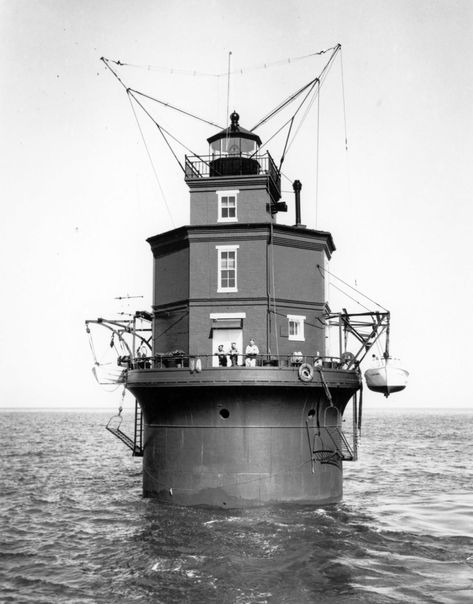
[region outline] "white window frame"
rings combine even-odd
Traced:
[[[224,223],[233,222],[238,222],[238,209],[237,211],[238,203],[238,198],[239,190],[227,190],[223,191],[216,191],[218,199],[218,213],[217,222],[226,222]],[[223,209],[223,198],[233,197],[235,200],[235,216],[229,217],[222,217]]]
[[[238,251],[239,245],[217,245],[216,248],[218,255],[217,293],[226,292],[238,292],[238,283],[237,279],[238,273]],[[222,252],[235,252],[235,287],[222,287]]]
[[[288,339],[294,341],[305,341],[304,328],[304,323],[306,319],[306,316],[298,315],[287,315],[288,321]],[[290,326],[291,322],[298,326],[298,333],[291,335],[291,331]]]

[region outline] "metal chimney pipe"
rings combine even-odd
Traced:
[[[293,189],[295,193],[295,216],[296,222],[295,226],[301,226],[301,216],[300,197],[300,193],[302,186],[301,182],[299,180],[295,180],[293,183]]]

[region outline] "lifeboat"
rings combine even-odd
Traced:
[[[409,372],[401,367],[400,360],[390,357],[386,358],[374,359],[374,366],[366,370],[364,375],[368,388],[374,392],[383,393],[386,397],[392,393],[401,391],[406,387],[408,379]]]

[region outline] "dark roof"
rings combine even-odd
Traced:
[[[222,233],[229,238],[235,238],[235,235],[247,235],[252,231],[259,231],[264,234],[265,230],[269,236],[271,224],[268,221],[263,223],[236,223],[193,225],[185,225],[148,238],[147,241],[153,250],[160,248],[167,252],[174,248],[188,247],[189,234],[196,234],[207,235],[211,237],[218,233]],[[298,239],[302,241],[318,241],[322,245],[325,243],[329,259],[336,248],[332,236],[330,232],[280,224],[273,224],[272,229],[274,235],[293,237],[295,242]]]
[[[243,128],[239,124],[239,115],[235,112],[233,112],[230,117],[231,121],[231,125],[227,128],[208,138],[207,140],[209,144],[219,139],[228,138],[243,138],[255,141],[261,147],[262,142],[259,136]]]

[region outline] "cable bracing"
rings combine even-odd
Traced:
[[[322,82],[325,78],[336,54],[341,48],[340,43],[337,46],[333,48],[334,51],[326,64],[322,70],[321,74],[310,81],[282,102],[274,109],[257,123],[251,130],[251,132],[255,130],[277,114],[285,107],[293,101],[306,90],[311,88],[301,104],[301,106],[310,94],[316,82],[320,80]],[[300,109],[300,105],[298,110]]]
[[[156,182],[161,193],[166,209],[171,220],[172,225],[175,226],[175,223],[167,201],[167,199],[158,176],[151,154],[148,147],[140,124],[132,101],[130,95],[128,95],[129,100],[136,122],[141,135],[142,140],[147,154],[152,167]]]
[[[267,114],[252,128],[251,132],[265,124],[302,95],[302,99],[289,119],[259,147],[258,152],[283,130],[287,127],[287,133],[279,165],[279,172],[287,154],[307,117],[315,101],[319,96],[321,87],[342,45],[338,44],[333,47],[284,61],[277,61],[247,70],[266,68],[296,61],[331,52],[331,55],[319,75],[311,80],[276,106],[272,111]],[[145,98],[187,116],[217,128],[222,129],[219,125],[169,103],[126,86],[115,70],[111,67],[110,63],[122,67],[140,67],[140,66],[108,59],[102,57],[102,61],[125,89],[130,99],[134,100],[137,104],[155,124],[169,149],[185,175],[185,168],[179,159],[170,142],[171,139],[206,164],[205,160],[174,136],[161,125],[157,121],[140,101],[138,97]],[[169,70],[170,73],[184,73],[227,78],[227,115],[229,111],[230,83],[230,74],[243,73],[243,70],[231,70],[231,52],[229,52],[228,61],[228,70],[223,74],[205,74],[194,71],[180,70]],[[345,146],[347,146],[345,107],[345,99],[343,98],[345,129]],[[305,110],[296,127],[296,117],[305,105]],[[317,150],[318,146],[318,115],[317,117]],[[288,177],[280,172],[283,177],[290,181]],[[164,68],[155,68],[164,72]]]
[[[291,147],[309,113],[315,101],[319,97],[321,86],[328,74],[338,51],[341,50],[341,45],[339,44],[332,48],[333,52],[320,74],[283,101],[257,123],[251,130],[251,132],[266,123],[294,101],[302,94],[306,92],[302,100],[290,118],[268,139],[263,143],[262,148],[266,145],[282,130],[289,124],[289,128],[280,162],[279,169],[281,168],[287,153]],[[305,111],[295,130],[294,134],[291,136],[295,118],[305,104],[308,99],[309,101]],[[318,149],[319,125],[319,116],[317,116],[317,147]]]
[[[320,145],[320,84],[317,96],[317,115],[316,138],[316,155],[315,178],[315,223],[316,229],[318,222],[318,206],[319,184],[319,167]]]
[[[342,289],[334,284],[332,282],[329,286],[334,288],[343,294],[357,304],[367,311],[369,312],[370,310],[369,308],[359,301],[357,300]]]
[[[129,91],[139,95],[162,105],[166,107],[193,118],[197,120],[220,129],[224,129],[222,127],[215,123],[195,115],[171,104],[141,92],[135,89],[129,88]]]
[[[333,50],[338,47],[335,46],[305,55],[283,59],[271,62],[269,62],[246,68],[239,68],[221,73],[202,72],[194,69],[188,69],[164,67],[150,64],[144,65],[124,62],[120,60],[106,59],[110,62],[120,67],[136,68],[151,71],[155,71],[172,75],[178,75],[195,77],[218,78],[226,78],[230,75],[243,75],[249,72],[268,69],[274,67],[289,65],[296,62],[325,54]]]
[[[310,89],[293,114],[280,128],[261,145],[257,152],[253,153],[252,157],[264,147],[289,124],[290,125],[288,134],[280,163],[281,166],[287,152],[299,130],[307,114],[307,110],[299,125],[295,133],[290,141],[288,140],[294,119],[300,110],[318,82],[318,78],[316,78],[307,85],[302,88],[296,95],[292,97],[290,102],[296,98],[299,94],[310,86]],[[253,131],[260,125],[268,121],[284,107],[280,106],[280,108],[276,110],[265,118],[256,126],[250,131]],[[309,103],[309,110],[312,105],[313,100]]]
[[[289,97],[280,103],[276,108],[271,111],[256,124],[250,131],[252,132],[268,121],[280,112],[281,110],[292,102],[301,94],[306,90],[314,85],[318,78],[314,78]],[[307,97],[307,94],[303,101],[304,102]],[[310,89],[308,93],[310,95]]]
[[[290,119],[290,123],[288,131],[286,138],[285,144],[282,155],[281,157],[278,171],[281,172],[282,165],[284,161],[286,152],[288,145],[288,143],[292,129],[295,115]]]
[[[319,77],[315,79],[314,84],[294,114],[294,117],[299,111],[305,102],[310,96],[311,93],[315,90],[314,94],[311,98],[305,112],[300,121],[294,134],[288,144],[287,149],[288,151],[292,145],[311,109],[314,102],[319,98],[321,87],[327,76],[333,63],[336,53],[341,47],[339,44],[322,71]]]
[[[129,98],[132,98],[156,126],[176,161],[185,175],[185,169],[176,154],[167,137],[171,138],[188,152],[207,164],[207,162],[200,157],[199,154],[188,147],[163,127],[157,121],[140,101],[136,95],[138,94],[148,99],[162,104],[166,106],[196,119],[202,121],[218,128],[218,125],[171,105],[128,87],[125,84],[114,70],[110,66],[108,60],[102,57],[102,60],[107,67],[125,89]]]
[[[326,273],[335,278],[354,291],[382,309],[386,312],[389,312],[385,307],[370,298],[349,284],[339,277],[320,265],[316,265],[319,271]],[[358,304],[363,305],[355,300]],[[332,284],[333,287],[337,287],[335,286]]]
[[[344,86],[343,62],[342,57],[342,52],[340,49],[340,55],[341,77],[342,96],[343,108],[344,123],[345,143],[345,148],[347,152],[348,150],[347,126],[346,113],[345,93]]]
[[[177,139],[161,126],[138,99],[134,95],[131,89],[127,89],[127,93],[140,107],[153,122],[155,124],[166,143],[181,169],[185,174],[185,169],[184,167],[178,158],[174,150],[167,139],[166,134],[172,138],[177,142],[179,142]]]

